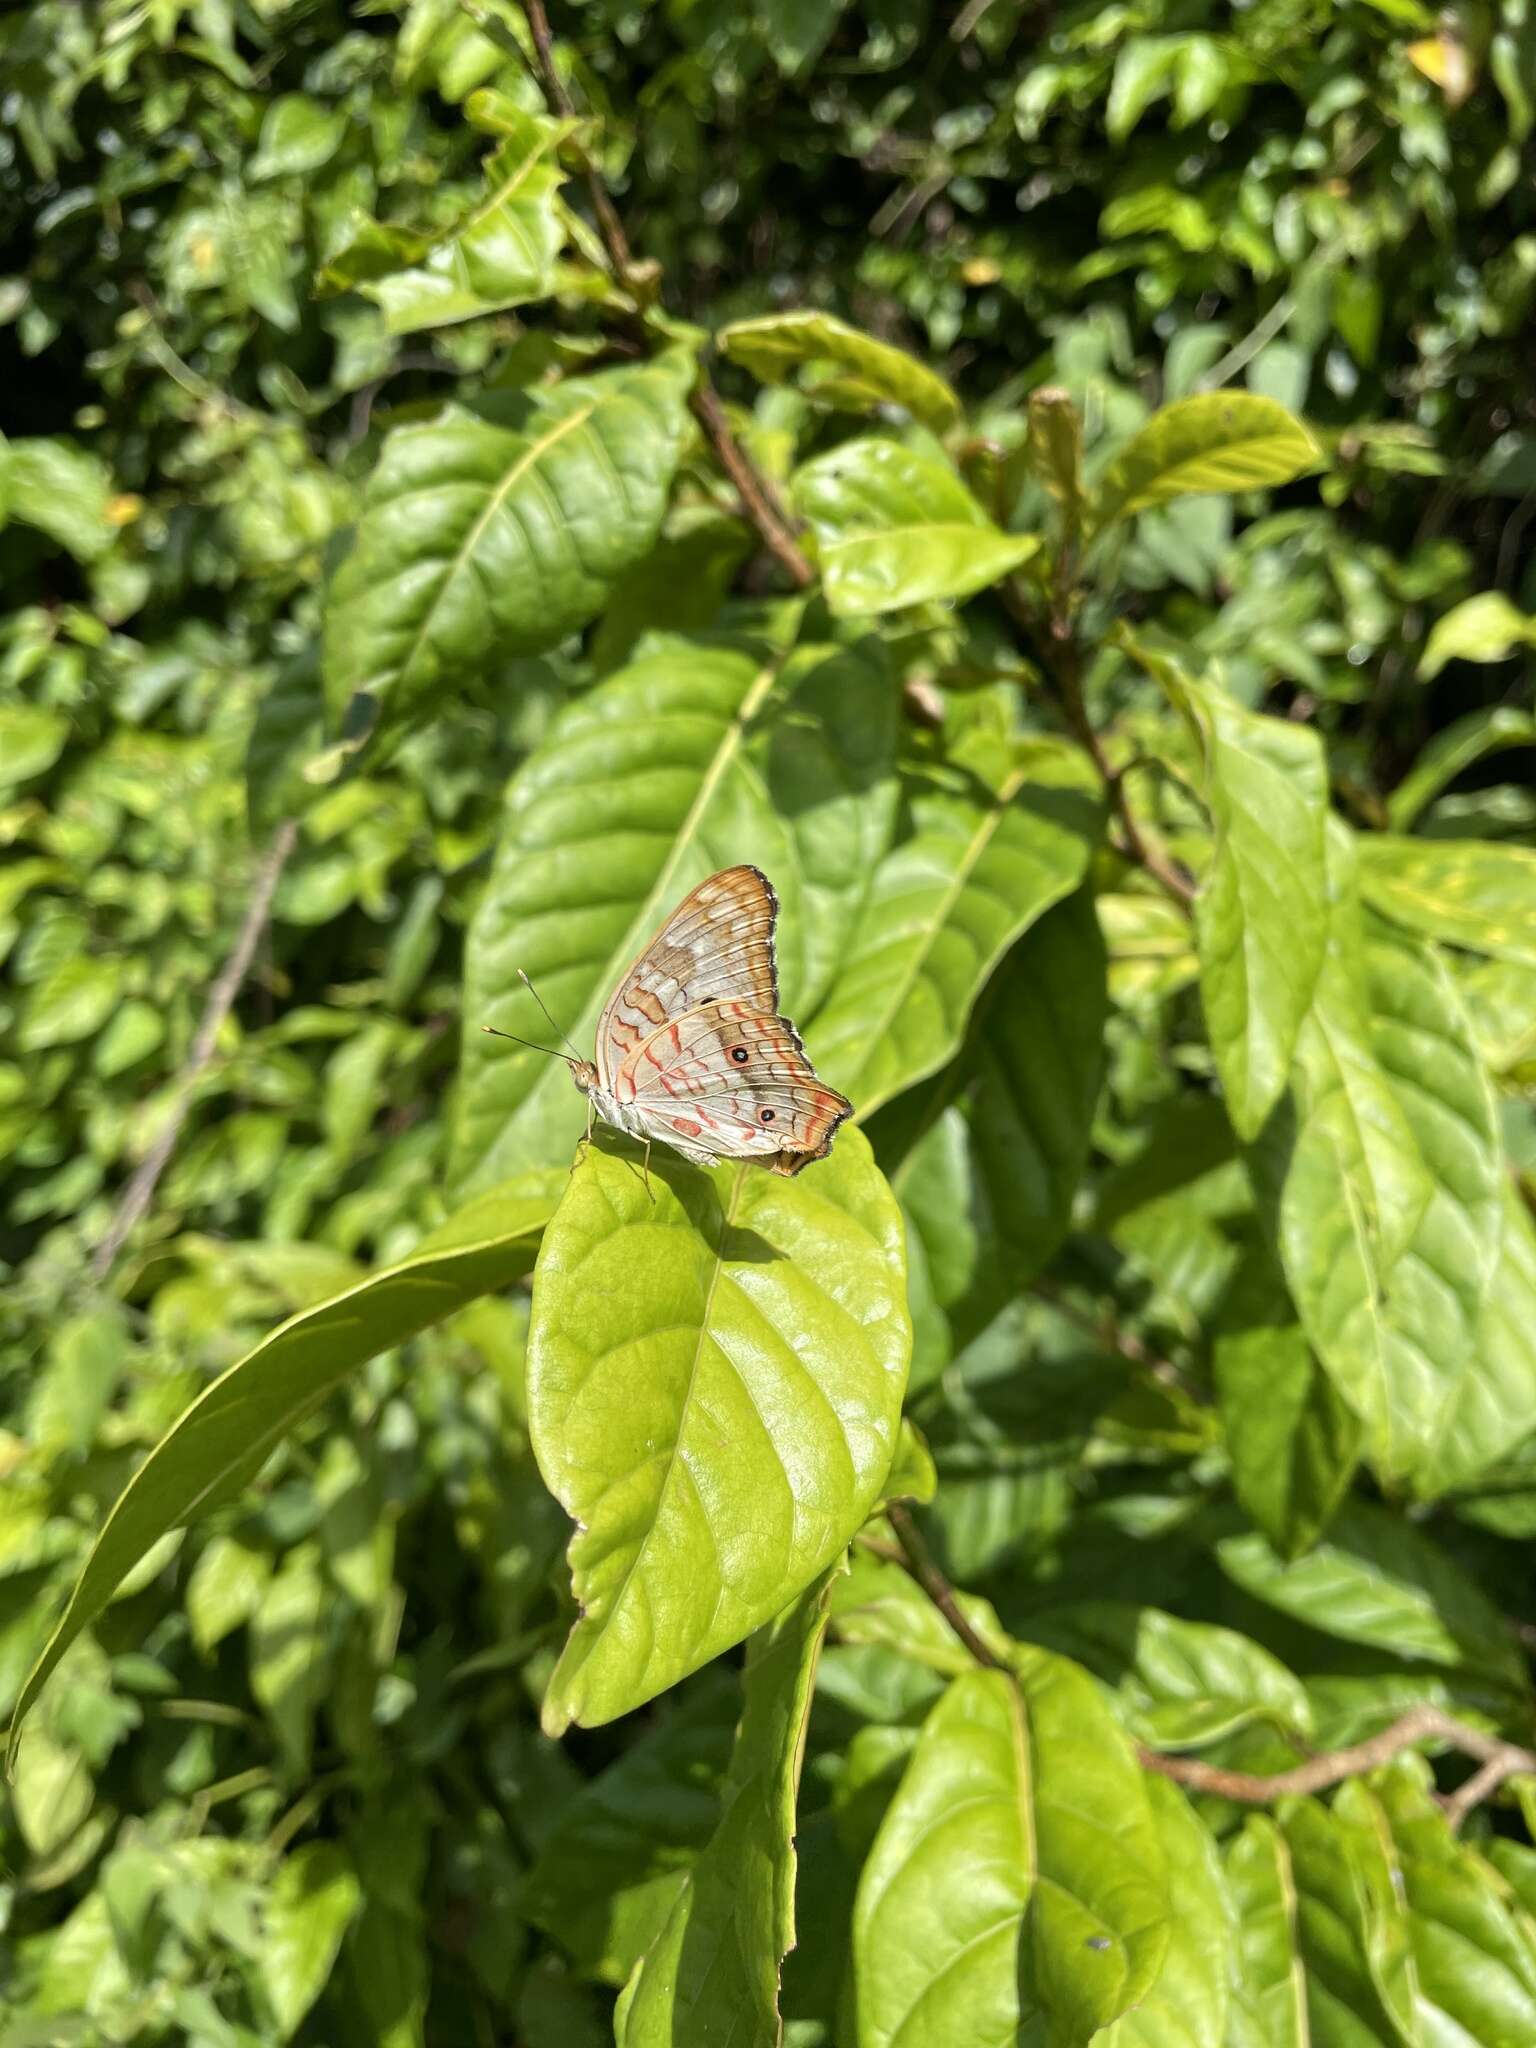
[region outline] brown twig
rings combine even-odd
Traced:
[[[1492,1794],[1509,1775],[1536,1774],[1536,1751],[1488,1735],[1431,1704],[1413,1708],[1375,1736],[1273,1774],[1253,1774],[1211,1765],[1192,1757],[1167,1754],[1143,1747],[1139,1755],[1144,1766],[1190,1789],[1248,1804],[1266,1804],[1283,1797],[1309,1795],[1379,1766],[1420,1741],[1436,1738],[1481,1761],[1482,1767],[1443,1802],[1451,1827],[1456,1828],[1474,1806]]]
[[[1007,1669],[1006,1661],[994,1652],[976,1631],[961,1608],[955,1591],[933,1560],[908,1508],[900,1502],[891,1502],[886,1509],[886,1518],[900,1544],[902,1565],[940,1611],[957,1637],[978,1664],[988,1669]]]
[[[93,1255],[90,1274],[98,1282],[108,1273],[120,1249],[151,1202],[158,1182],[173,1152],[190,1105],[194,1084],[211,1058],[220,1029],[242,985],[267,922],[276,885],[295,842],[297,826],[289,820],[279,827],[258,869],[246,914],[233,948],[221,972],[211,985],[186,1064],[179,1076],[177,1098],[156,1141],[131,1178],[114,1219]]]
[[[689,405],[741,499],[748,516],[763,542],[800,589],[815,581],[815,572],[795,538],[793,525],[769,482],[746,455],[731,430],[723,406],[703,365]],[[624,227],[593,158],[583,145],[575,144],[597,229],[619,288],[632,291],[636,274],[635,263]],[[551,33],[543,0],[527,0],[526,14],[535,47],[542,88],[551,107],[564,118],[576,118],[573,103],[555,65]]]

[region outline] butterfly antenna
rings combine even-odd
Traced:
[[[556,1050],[539,1046],[515,1035],[488,1025],[482,1025],[481,1028],[484,1033],[501,1037],[542,1053],[565,1060],[567,1055]]]
[[[517,974],[527,988],[557,1035],[562,1038],[573,1056],[580,1062],[582,1056],[553,1017],[524,970],[517,968]]]

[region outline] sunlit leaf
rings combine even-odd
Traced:
[[[943,432],[957,417],[960,402],[944,379],[915,356],[867,334],[826,312],[797,310],[738,321],[718,331],[717,347],[764,382],[780,383],[802,368],[822,364],[834,367],[836,375],[816,377],[805,386],[814,397],[851,410],[870,411],[884,404],[897,404],[936,432]]]
[[[1119,455],[1100,485],[1092,516],[1093,532],[1149,508],[1190,493],[1231,492],[1286,483],[1318,464],[1321,450],[1304,425],[1272,399],[1236,391],[1216,391],[1179,400],[1159,410]]]

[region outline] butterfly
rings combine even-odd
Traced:
[[[719,1159],[747,1159],[787,1177],[825,1156],[853,1105],[818,1080],[793,1024],[779,1014],[774,939],[778,900],[766,877],[754,866],[740,865],[713,874],[682,900],[621,979],[598,1021],[594,1060],[567,1058],[574,1084],[589,1102],[588,1136],[593,1116],[646,1141],[660,1140],[697,1164],[711,1166]]]

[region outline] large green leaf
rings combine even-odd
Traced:
[[[529,114],[498,95],[496,125],[503,137],[484,165],[485,192],[459,217],[428,235],[393,235],[402,261],[382,274],[356,280],[356,289],[382,307],[387,332],[397,334],[458,322],[545,297],[554,289],[555,261],[566,234],[556,202],[563,176],[556,157],[562,140],[577,124]],[[492,97],[481,94],[470,105],[471,114]]]
[[[1244,1262],[1224,1302],[1211,1357],[1234,1485],[1239,1500],[1278,1552],[1291,1557],[1308,1548],[1326,1526],[1347,1490],[1358,1459],[1363,1427],[1313,1355],[1268,1248]]]
[[[470,411],[454,404],[429,421],[399,427],[389,435],[368,485],[355,541],[328,594],[324,634],[326,686],[333,717],[403,729],[438,701],[479,681],[499,659],[549,649],[592,617],[616,578],[651,547],[659,531],[681,442],[694,364],[684,350],[676,348],[647,366],[608,371]]]
[[[1367,1827],[1374,1801],[1359,1783],[1347,1787],[1333,1813],[1314,1800],[1286,1801],[1279,1813],[1295,1887],[1297,1944],[1304,1974],[1308,2025],[1317,2048],[1392,2048],[1419,2040],[1414,2022],[1414,1985],[1405,1911],[1393,1883],[1393,1864],[1383,1823],[1378,1832]]]
[[[1536,1938],[1505,1880],[1477,1851],[1458,1842],[1432,1795],[1432,1775],[1423,1759],[1403,1755],[1376,1779],[1375,1791],[1388,1820],[1400,1863],[1408,1911],[1408,1933],[1416,1968],[1418,2013],[1426,2042],[1476,2042],[1479,2048],[1522,2048],[1536,2038]]]
[[[1168,1779],[1154,1776],[1147,1781],[1147,1795],[1167,1863],[1170,1924],[1168,1946],[1158,1973],[1142,2001],[1094,2038],[1095,2048],[1219,2048],[1224,2041],[1232,1977],[1236,1963],[1234,1918],[1228,1906],[1215,1842],[1184,1796]]]
[[[1373,906],[1401,925],[1443,942],[1512,961],[1536,964],[1536,851],[1526,846],[1480,841],[1424,840],[1373,833],[1360,841],[1360,889]]]
[[[853,1100],[861,1116],[941,1067],[961,1043],[972,1005],[1001,956],[1042,914],[1079,884],[1099,831],[1101,814],[1093,773],[1078,750],[1047,740],[1006,741],[976,730],[916,784],[911,797],[912,834],[893,849],[875,874],[861,921],[851,940],[842,974],[806,1037],[820,1071]]]
[[[1465,1014],[1443,967],[1426,952],[1376,939],[1366,948],[1354,914],[1346,860],[1334,862],[1334,903],[1329,958],[1300,1038],[1293,1096],[1276,1111],[1252,1156],[1256,1186],[1276,1226],[1286,1277],[1304,1328],[1320,1360],[1366,1426],[1372,1460],[1388,1476],[1412,1476],[1430,1462],[1471,1345],[1498,1251],[1501,1218],[1499,1153],[1491,1093]]]
[[[795,1942],[796,1806],[815,1666],[826,1624],[827,1601],[836,1566],[748,1644],[743,1681],[743,1709],[723,1790],[720,1823],[683,1885],[666,1924],[625,1987],[615,2014],[616,2048],[672,2048],[683,2042],[731,2042],[745,2048],[777,2048],[782,2036],[778,1999],[780,1966]]]
[[[1438,1436],[1415,1479],[1426,1498],[1468,1484],[1530,1435],[1536,1410],[1536,1226],[1513,1183],[1503,1187],[1504,1214],[1498,1261],[1481,1313],[1466,1368],[1457,1378]]]
[[[1274,400],[1249,393],[1219,391],[1182,399],[1160,409],[1124,448],[1101,483],[1091,522],[1094,531],[1186,494],[1238,491],[1287,483],[1319,463],[1320,449],[1304,425]]]
[[[866,1863],[855,1910],[854,1951],[859,2048],[942,2048],[959,2039],[984,2048],[1006,2048],[1043,2026],[1048,2040],[1072,2048],[1143,2000],[1157,1976],[1169,1939],[1166,1863],[1144,1781],[1089,1677],[1066,1660],[1023,1649],[1020,1688],[1004,1673],[973,1671],[956,1678],[929,1717]]]
[[[603,1982],[621,1986],[661,1932],[696,1860],[715,1832],[720,1816],[720,1789],[730,1758],[733,1730],[740,1708],[736,1675],[723,1669],[707,1673],[605,1770],[587,1781],[560,1813],[522,1890],[522,1905],[529,1918],[549,1932],[584,1972]]]
[[[911,1091],[870,1129],[879,1156],[899,1156],[892,1181],[921,1243],[936,1306],[947,1318],[953,1343],[963,1344],[1044,1267],[1066,1234],[1087,1159],[1104,1064],[1105,959],[1091,893],[1081,888],[1042,917],[1008,955],[981,995],[963,1052],[924,1090]],[[914,1143],[907,1140],[907,1103],[922,1131]]]
[[[1304,1556],[1286,1562],[1256,1533],[1223,1538],[1216,1548],[1222,1568],[1247,1593],[1312,1628],[1416,1662],[1472,1669],[1520,1686],[1523,1682],[1523,1663],[1498,1611],[1474,1582],[1424,1533],[1383,1509],[1353,1501],[1337,1514],[1326,1537]]]
[[[829,365],[835,374],[817,376],[805,386],[813,396],[853,410],[872,411],[885,404],[897,404],[939,434],[956,420],[960,403],[946,381],[917,357],[865,333],[830,314],[807,308],[734,322],[716,336],[718,348],[764,382],[779,383],[804,366]]]
[[[529,1271],[533,1248],[553,1210],[564,1175],[534,1175],[483,1196],[422,1242],[409,1257],[340,1294],[290,1318],[201,1393],[137,1471],[113,1507],[56,1628],[21,1692],[12,1723],[11,1745],[46,1679],[69,1645],[105,1606],[119,1583],[167,1532],[186,1526],[242,1491],[285,1435],[311,1414],[355,1367],[441,1321],[476,1296],[508,1286]]]
[[[1304,1975],[1296,1948],[1296,1898],[1289,1850],[1282,1832],[1267,1815],[1252,1814],[1226,1848],[1224,1871],[1228,1894],[1236,1915],[1238,1958],[1228,2048],[1310,2048]]]
[[[648,1192],[634,1157],[589,1147],[547,1232],[536,1273],[527,1367],[531,1442],[548,1485],[579,1525],[569,1552],[580,1613],[544,1698],[545,1727],[603,1723],[649,1699],[778,1614],[842,1548],[874,1503],[894,1452],[910,1347],[900,1214],[861,1134],[844,1130],[829,1159],[788,1180],[743,1164],[708,1172],[653,1154]]]
[[[780,899],[777,948],[783,1008],[803,1023],[801,997],[825,984],[844,950],[895,816],[893,701],[879,657],[870,649],[800,648],[792,654],[678,639],[653,641],[644,657],[590,691],[562,715],[512,784],[496,862],[469,935],[455,1157],[460,1179],[474,1186],[512,1171],[506,1161],[567,1161],[586,1115],[562,1065],[481,1034],[483,1022],[547,1045],[549,1027],[515,971],[523,967],[572,1039],[589,1052],[598,1015],[627,968],[686,891],[718,868],[746,859],[765,870]]]
[[[1289,721],[1255,715],[1216,689],[1185,680],[1180,694],[1205,746],[1206,792],[1216,833],[1211,862],[1195,902],[1195,921],[1203,1000],[1213,1053],[1234,1127],[1245,1140],[1256,1136],[1286,1085],[1291,1059],[1322,968],[1328,924],[1325,858],[1328,776],[1319,735]]]
[[[828,605],[839,615],[880,613],[934,599],[962,599],[998,581],[1039,550],[1037,536],[1007,534],[993,524],[952,470],[938,458],[887,438],[848,441],[799,469],[792,485],[796,507],[813,529]]]
[[[1006,1673],[975,1670],[956,1678],[925,1722],[915,1751],[870,1852],[858,1888],[853,1926],[858,2048],[942,2048],[962,2040],[974,2048],[1011,2048],[1019,2037],[1021,2014],[1021,1949],[1036,1870],[1028,1735],[1019,1691]]]

